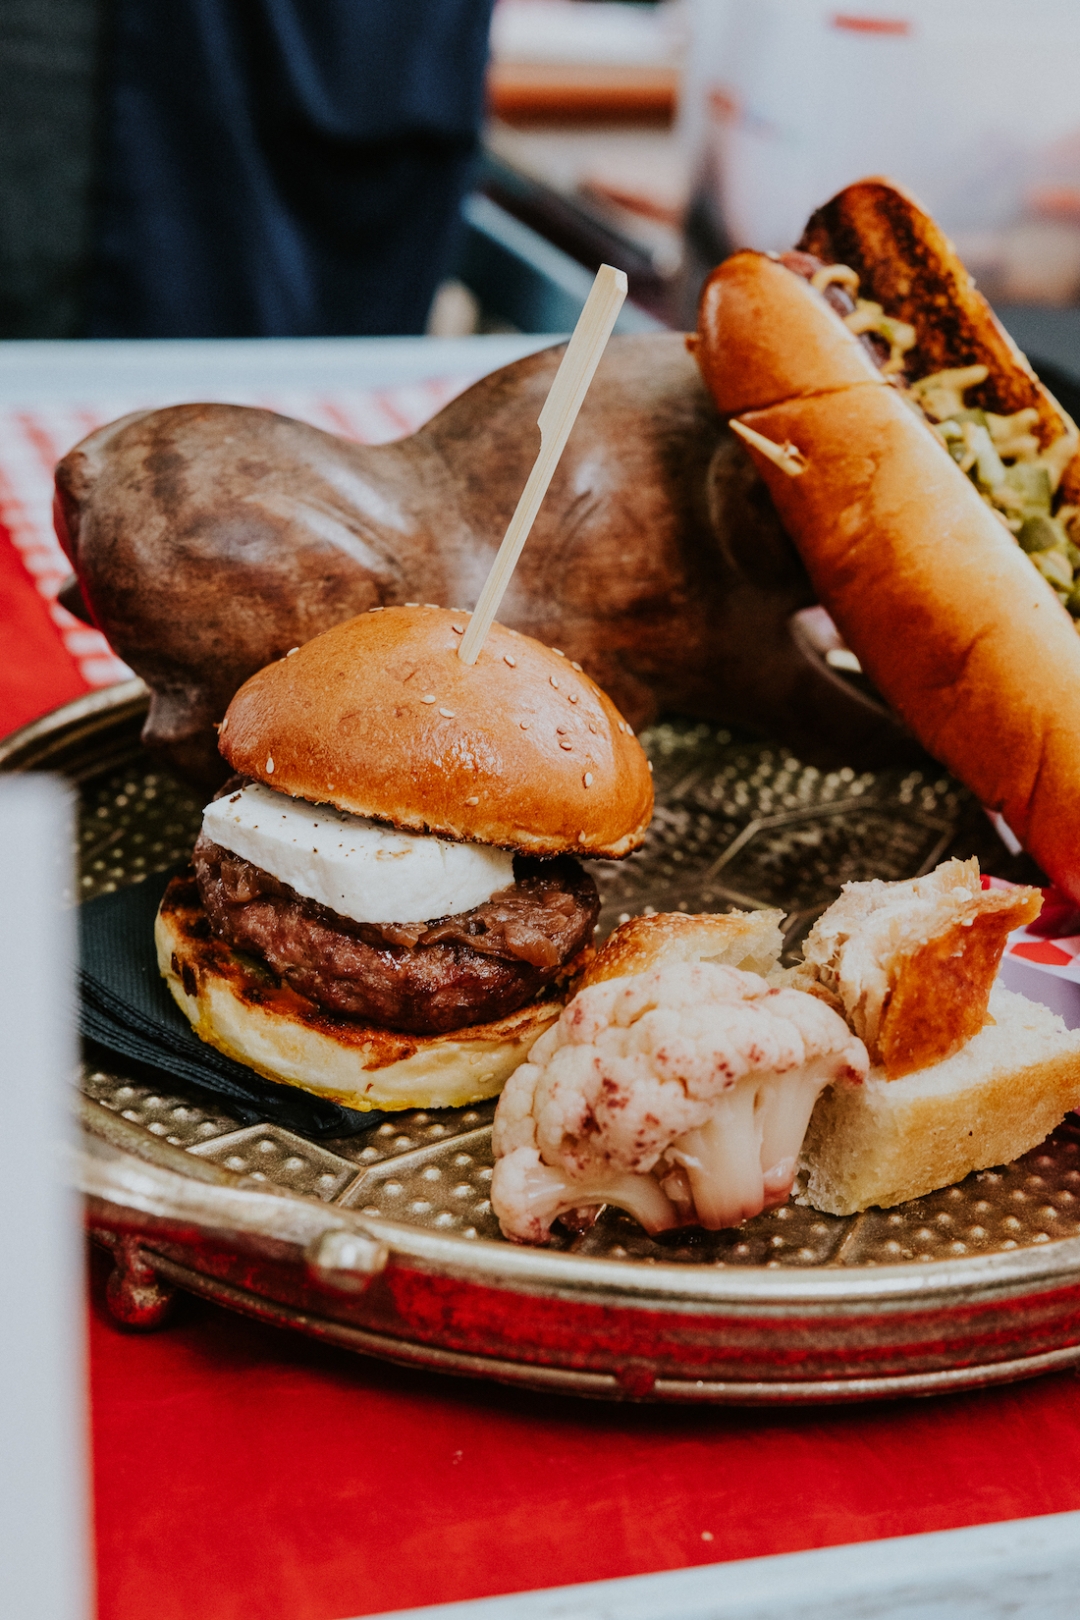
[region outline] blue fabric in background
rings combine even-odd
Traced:
[[[103,171],[91,304],[91,337],[214,337],[416,333],[422,331],[435,288],[453,261],[460,205],[477,147],[492,0],[153,0],[115,0],[102,140]]]

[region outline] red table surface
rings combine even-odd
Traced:
[[[995,1521],[1080,1508],[1080,1390],[1072,1373],[962,1396],[834,1410],[675,1409],[594,1404],[396,1369],[184,1299],[172,1326],[146,1337],[124,1333],[105,1314],[102,1257],[92,1266],[89,1354],[99,1617],[105,1620],[333,1620],[385,1610]],[[7,538],[0,531],[0,598],[6,655],[0,663],[0,722],[7,730],[82,690],[82,682]]]

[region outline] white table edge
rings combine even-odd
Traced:
[[[682,1570],[380,1614],[367,1620],[792,1620],[932,1620],[1073,1620],[1080,1610],[1080,1511],[703,1566]]]
[[[416,337],[392,338],[237,339],[199,340],[0,341],[0,407],[19,409],[54,401],[68,402],[90,397],[99,400],[149,389],[163,403],[249,389],[372,389],[494,371],[523,356],[563,341],[558,335],[494,334],[446,339]]]

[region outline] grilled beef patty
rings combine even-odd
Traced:
[[[201,899],[214,933],[236,949],[261,957],[290,987],[328,1011],[414,1034],[438,1034],[504,1017],[535,998],[561,976],[564,966],[591,940],[600,905],[595,883],[573,859],[515,859],[515,883],[466,913],[418,924],[360,924],[296,893],[267,872],[200,835],[192,855]]]

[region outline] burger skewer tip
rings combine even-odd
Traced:
[[[541,505],[627,293],[626,274],[608,265],[601,265],[538,418],[541,437],[540,449],[457,652],[467,665],[475,664]]]

